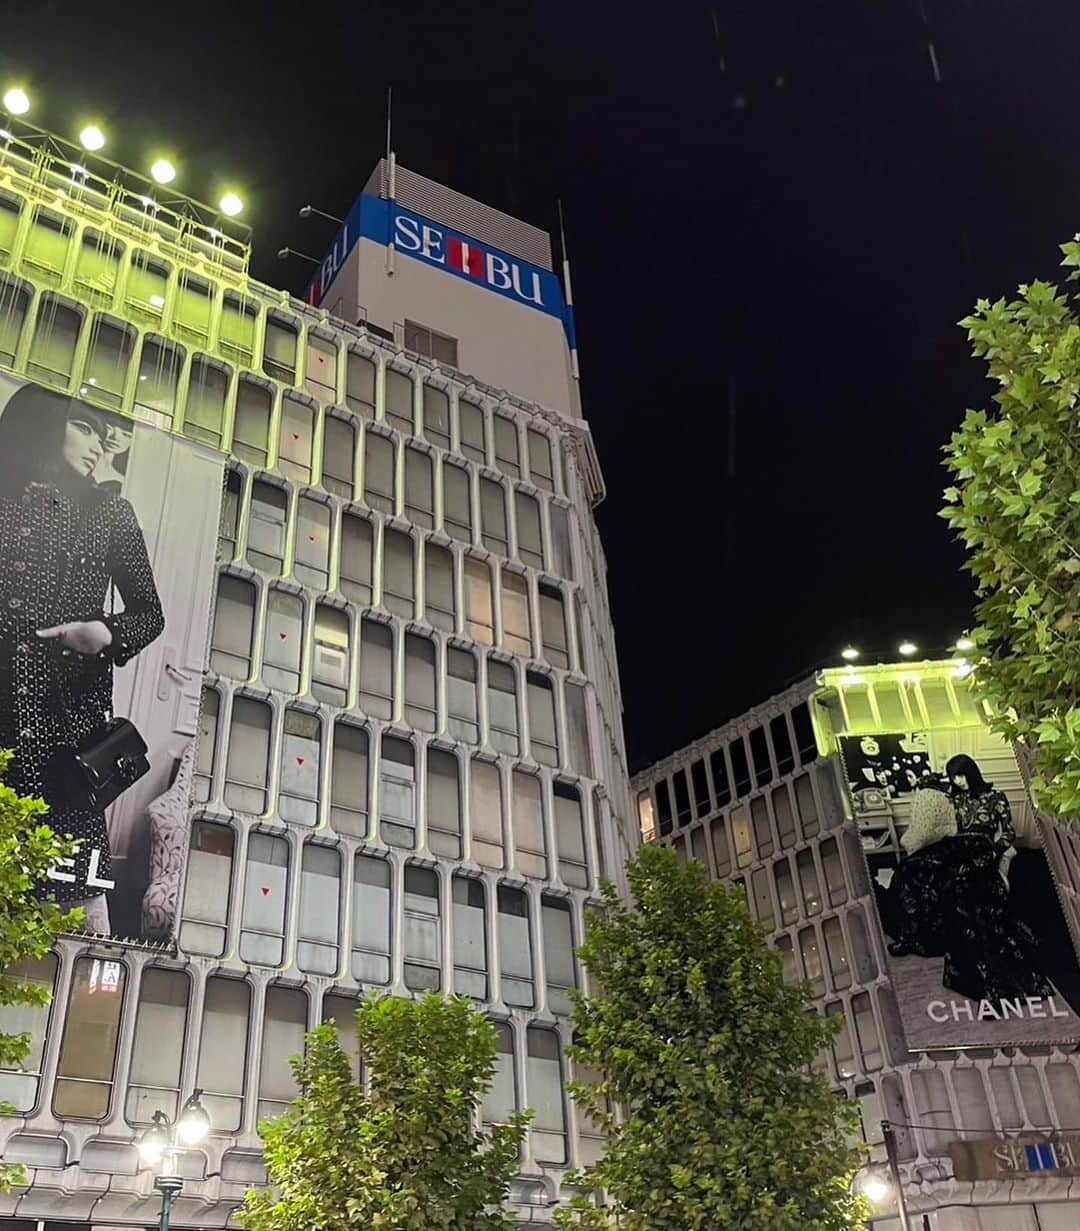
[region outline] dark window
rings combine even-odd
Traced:
[[[424,325],[406,319],[404,323],[404,344],[406,349],[433,359],[442,365],[454,368],[458,367],[457,350],[457,339],[440,333]]]
[[[226,473],[219,530],[217,560],[222,561],[230,561],[234,558],[239,534],[240,510],[242,491],[242,478],[239,472],[231,468]]]
[[[269,376],[291,386],[294,382],[297,362],[298,330],[295,324],[289,319],[280,318],[271,314],[267,319],[265,330],[263,362],[263,371]]]
[[[655,793],[657,804],[659,830],[661,835],[670,834],[672,829],[672,811],[670,795],[667,781],[663,779],[655,783]]]
[[[723,746],[713,752],[710,757],[710,763],[717,806],[722,807],[731,800],[731,792]]]
[[[812,724],[807,703],[803,703],[795,708],[791,713],[792,723],[800,763],[804,765],[814,761],[818,755],[817,747]]]
[[[450,410],[448,394],[441,389],[425,384],[423,388],[423,436],[431,443],[443,449],[450,449]]]
[[[750,774],[745,745],[741,738],[737,738],[729,746],[734,784],[735,797],[740,798],[749,792],[751,783]]]
[[[680,826],[687,824],[691,818],[691,810],[689,792],[685,770],[678,770],[673,774],[674,791],[677,819]]]
[[[691,781],[692,783],[696,817],[706,816],[710,809],[710,801],[706,771],[704,761],[698,760],[691,765]]]
[[[781,714],[770,721],[770,732],[777,763],[778,772],[782,775],[789,773],[795,767],[795,762],[790,735],[785,715]]]
[[[754,777],[756,786],[764,786],[772,780],[772,768],[769,753],[767,740],[764,728],[758,727],[750,732],[749,740],[754,769]]]
[[[353,496],[356,445],[354,428],[351,423],[332,415],[326,417],[324,424],[323,462],[321,479],[322,485],[327,491],[349,498]]]

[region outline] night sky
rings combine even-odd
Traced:
[[[295,6],[236,3],[178,6],[9,4],[0,38],[0,72],[29,84],[37,123],[74,137],[84,116],[101,120],[117,161],[144,168],[153,145],[172,147],[184,170],[178,188],[213,201],[226,178],[241,186],[255,233],[254,275],[299,293],[310,267],[275,259],[283,244],[321,255],[334,226],[295,216],[304,202],[344,214],[384,148],[386,86],[394,86],[395,149],[402,164],[553,231],[557,195],[564,200],[581,344],[584,399],[610,493],[597,513],[606,546],[632,767],[668,753],[856,644],[887,650],[908,635],[928,649],[946,645],[969,621],[971,585],[938,510],[944,478],[938,451],[968,404],[985,404],[990,390],[956,323],[980,295],[996,297],[1035,277],[1057,277],[1057,245],[1080,227],[1080,6],[1073,0],[753,0],[637,6],[624,3],[393,4],[368,0]],[[736,415],[734,480],[727,478],[732,391]]]

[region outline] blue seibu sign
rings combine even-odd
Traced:
[[[477,284],[508,299],[563,320],[571,347],[575,345],[572,311],[565,302],[558,277],[554,273],[496,249],[406,209],[395,201],[363,194],[356,201],[307,290],[305,297],[313,306],[319,306],[358,241],[363,238],[385,245],[411,258]]]

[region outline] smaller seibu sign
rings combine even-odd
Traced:
[[[1019,1180],[1057,1175],[1068,1177],[1080,1176],[1080,1136],[1057,1137],[1048,1141],[1045,1137],[1021,1136],[1013,1138],[995,1138],[979,1141],[958,1141],[950,1144],[949,1151],[953,1164],[955,1180],[966,1182],[986,1180]]]
[[[464,278],[521,305],[564,320],[569,333],[573,329],[558,277],[554,273],[488,245],[409,210],[393,200],[362,194],[357,200],[308,287],[305,299],[314,306],[320,305],[360,239],[373,241],[456,277]]]

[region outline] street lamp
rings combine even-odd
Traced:
[[[865,1198],[872,1207],[883,1207],[893,1199],[893,1186],[887,1169],[877,1166],[867,1166],[858,1172],[853,1181],[852,1186],[855,1192]]]
[[[178,1156],[187,1148],[197,1145],[205,1139],[210,1129],[210,1118],[201,1101],[202,1090],[196,1089],[184,1105],[178,1119],[173,1122],[159,1109],[153,1113],[151,1124],[136,1143],[140,1157],[147,1166],[160,1169],[154,1180],[154,1188],[161,1193],[161,1208],[159,1220],[159,1231],[168,1231],[172,1203],[183,1187],[183,1180],[176,1170]]]
[[[881,1207],[894,1203],[902,1231],[912,1231],[899,1166],[895,1135],[890,1121],[882,1121],[882,1132],[887,1155],[887,1166],[867,1166],[857,1174],[852,1184],[853,1190],[865,1198],[873,1207]]]

